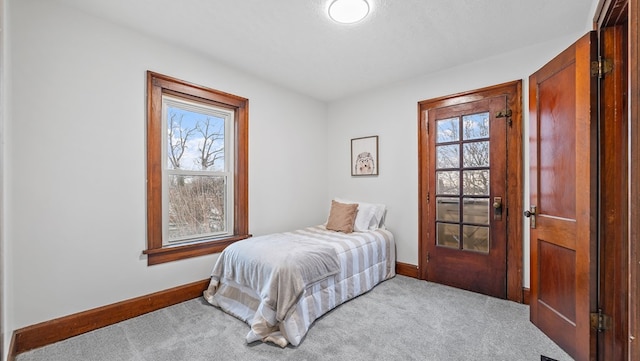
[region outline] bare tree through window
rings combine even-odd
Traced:
[[[224,171],[225,137],[225,118],[210,115],[199,111],[172,106],[168,106],[166,119],[167,123],[167,165],[169,169],[168,178],[168,230],[169,242],[187,240],[226,231],[225,210],[226,191],[224,174],[216,174]]]

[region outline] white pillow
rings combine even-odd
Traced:
[[[371,223],[374,222],[375,216],[375,212],[376,210],[374,206],[370,204],[364,204],[355,202],[358,204],[358,211],[356,215],[356,220],[354,223],[354,230],[360,232],[367,231],[369,228]]]
[[[375,210],[375,215],[371,220],[370,227],[369,225],[369,230],[376,230],[376,229],[384,227],[384,215],[385,217],[386,206],[382,204],[374,204]]]
[[[358,204],[358,210],[354,224],[354,231],[362,232],[369,230],[375,230],[381,227],[386,206],[382,204],[375,204],[348,200],[337,198],[333,199],[337,202],[349,204]]]

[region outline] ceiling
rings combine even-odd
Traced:
[[[368,0],[371,10],[368,17],[356,24],[346,25],[335,23],[327,17],[327,10],[331,0],[65,0],[57,0],[92,14],[156,37],[194,50],[218,62],[322,101],[331,101],[393,83],[546,41],[584,31],[593,17],[596,0]]]

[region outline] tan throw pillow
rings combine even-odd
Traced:
[[[326,227],[327,229],[347,233],[353,232],[353,227],[357,212],[358,204],[346,204],[337,202],[332,200],[330,212]]]

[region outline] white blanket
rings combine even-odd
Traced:
[[[298,346],[316,319],[337,306],[372,289],[377,284],[395,275],[395,244],[393,234],[386,229],[364,232],[355,232],[348,234],[326,230],[324,226],[319,225],[280,234],[256,237],[249,240],[262,244],[256,247],[250,243],[243,243],[228,247],[219,258],[214,268],[213,276],[208,289],[203,294],[208,302],[247,323],[251,328],[246,337],[248,344],[255,341],[272,342],[284,347],[288,344]],[[301,296],[297,295],[299,283],[288,290],[281,290],[286,294],[295,295],[300,299],[289,309],[285,305],[281,311],[281,315],[286,315],[284,320],[278,320],[276,314],[279,307],[276,296],[265,297],[265,265],[259,265],[264,255],[267,258],[276,257],[275,266],[290,263],[289,256],[279,251],[290,248],[294,253],[311,251],[307,256],[315,257],[316,252],[325,248],[333,249],[340,265],[338,273],[333,274],[333,267],[324,266],[329,276],[323,278],[319,275],[315,277],[303,270],[307,275],[300,278],[309,285],[304,289]],[[286,240],[297,242],[292,249]],[[314,262],[319,260],[314,258],[308,262]],[[275,250],[276,254],[266,255]],[[273,300],[277,301],[274,307]]]
[[[276,326],[295,310],[295,306],[303,292],[309,285],[338,273],[340,267],[335,248],[298,234],[290,233],[277,233],[236,242],[225,249],[218,259],[213,269],[210,286],[204,295],[209,303],[218,306],[214,296],[220,282],[228,282],[257,291],[260,296],[260,304],[251,324],[252,329],[246,341],[264,340],[278,330]],[[277,340],[267,339],[273,342]]]

